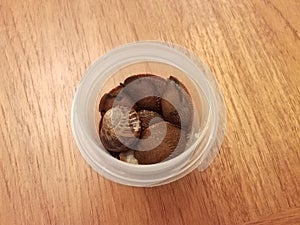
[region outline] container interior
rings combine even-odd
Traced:
[[[112,89],[116,87],[126,79],[127,77],[138,74],[153,74],[165,78],[172,76],[176,77],[180,82],[182,82],[189,92],[191,96],[193,103],[194,111],[193,120],[193,124],[189,140],[187,144],[185,149],[187,149],[196,141],[201,138],[201,134],[204,130],[208,118],[209,108],[208,104],[207,99],[200,88],[196,84],[185,72],[171,65],[164,63],[152,61],[144,61],[130,64],[120,68],[116,68],[116,71],[111,71],[110,74],[107,74],[106,79],[98,82],[102,82],[102,88],[99,92],[97,99],[95,103],[94,118],[94,124],[95,132],[98,133],[101,116],[99,110],[99,106],[100,100],[104,94],[108,92]],[[96,143],[98,143],[101,150],[105,151],[109,154],[105,149],[100,141]],[[169,157],[169,159],[173,157]]]

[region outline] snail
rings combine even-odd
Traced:
[[[117,105],[129,107],[132,107],[134,104],[130,97],[123,91],[123,86],[121,85],[119,85],[108,93],[104,94],[105,95],[101,98],[99,106],[99,111],[103,117],[104,113],[113,107],[113,105]]]
[[[143,109],[152,111],[161,112],[161,97],[164,90],[166,81],[162,78],[158,76],[149,74],[138,74],[140,75],[129,76],[124,82],[124,91],[127,93],[140,109]]]
[[[135,151],[134,154],[135,158],[138,160],[139,164],[151,164],[160,162],[164,160],[170,156],[176,148],[176,152],[181,152],[185,149],[186,141],[185,136],[185,132],[171,123],[163,121],[163,122],[156,123],[150,126],[142,132],[141,136],[141,140],[138,145],[138,150],[140,151]],[[150,150],[144,151],[150,147],[158,143],[158,145]],[[165,130],[165,133],[162,131]]]
[[[142,110],[138,112],[139,117],[141,125],[141,132],[142,132],[150,126],[150,125],[163,121],[163,120],[162,116],[158,113],[153,111],[146,110]]]
[[[104,147],[108,150],[114,152],[120,152],[129,150],[135,146],[138,141],[138,137],[140,136],[141,128],[139,117],[137,112],[133,109],[129,109],[128,107],[119,105],[112,108],[105,112],[100,122],[99,131],[99,136]]]
[[[162,114],[165,120],[189,132],[191,128],[193,115],[193,106],[191,97],[188,92],[185,86],[179,81],[175,77],[171,76],[167,81],[166,89],[162,97],[161,103],[162,107]]]

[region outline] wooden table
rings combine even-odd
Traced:
[[[77,1],[65,0],[38,1],[0,0],[0,65],[1,77],[0,86],[1,120],[0,139],[1,154],[0,163],[0,224],[6,225],[21,224],[103,224],[154,225],[158,224],[249,225],[259,224],[300,225],[300,0],[206,0],[174,1],[160,0],[150,1],[112,0],[108,1],[82,0]],[[120,185],[106,180],[89,167],[80,154],[73,140],[70,125],[70,109],[75,90],[86,69],[95,59],[115,47],[130,42],[149,39],[171,41],[190,49],[200,56],[209,66],[215,75],[224,94],[227,107],[227,132],[221,151],[212,165],[204,172],[195,171],[177,182],[154,188],[137,188]]]

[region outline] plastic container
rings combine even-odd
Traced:
[[[165,184],[179,179],[198,167],[200,171],[205,170],[216,156],[223,140],[225,128],[225,108],[223,98],[215,79],[209,70],[198,57],[186,49],[174,44],[154,41],[146,41],[124,45],[112,50],[95,61],[89,68],[78,86],[73,102],[71,117],[71,121],[74,138],[81,153],[84,158],[98,173],[111,180],[126,185],[147,187]],[[193,100],[194,107],[193,124],[190,140],[185,151],[175,157],[159,163],[148,165],[135,165],[123,162],[111,156],[104,148],[98,136],[98,126],[100,119],[100,114],[98,111],[98,106],[100,98],[103,94],[115,87],[127,77],[133,74],[150,73],[166,77],[172,75],[179,79],[187,87]]]

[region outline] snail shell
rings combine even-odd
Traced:
[[[132,100],[131,100],[130,96],[123,92],[123,87],[120,85],[119,85],[108,93],[104,94],[105,95],[101,98],[99,106],[99,112],[101,113],[102,117],[105,113],[106,112],[114,106],[112,105],[118,105],[122,106],[131,107],[134,105]]]
[[[192,100],[185,86],[179,81],[174,77],[171,76],[167,81],[166,90],[163,95],[161,103],[162,105],[162,114],[165,120],[187,131],[191,129],[193,114],[193,105]]]
[[[185,136],[185,132],[171,123],[163,121],[152,125],[143,131],[141,135],[141,139],[146,141],[140,141],[137,148],[141,151],[135,151],[134,154],[135,158],[138,160],[139,164],[151,164],[160,162],[164,160],[171,155],[176,148],[176,152],[181,152],[185,149],[186,141]],[[153,143],[157,143],[159,139],[161,141],[159,145],[148,151],[143,151],[143,149],[148,149]],[[161,142],[162,131],[166,126],[166,132]]]
[[[134,151],[128,150],[130,151],[123,152],[122,151],[119,155],[120,160],[128,163],[135,164],[139,164],[137,159],[134,156]]]
[[[123,106],[117,106],[108,110],[101,119],[99,133],[100,139],[103,145],[107,150],[115,152],[119,152],[126,151],[134,147],[137,142],[140,135],[141,128],[140,124],[139,117],[136,111]]]
[[[150,125],[163,121],[163,120],[162,116],[158,113],[153,111],[146,110],[142,110],[138,112],[140,121],[141,123],[141,132],[148,128]]]
[[[152,111],[161,112],[161,97],[163,93],[165,88],[166,80],[158,76],[150,74],[140,74],[128,77],[124,82],[124,88],[126,93],[128,93],[131,98],[136,104],[140,109],[144,109]]]

